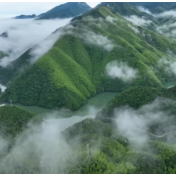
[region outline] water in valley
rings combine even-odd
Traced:
[[[48,109],[40,107],[34,106],[26,106],[18,104],[15,104],[15,105],[33,113],[37,114],[42,116],[46,114],[55,114],[55,116],[62,117],[80,116],[84,116],[89,115],[91,116],[96,114],[95,113],[99,111],[110,101],[119,93],[113,93],[107,92],[105,93],[104,93],[97,95],[96,96],[89,99],[86,104],[77,110],[75,111],[71,111],[67,109],[62,109],[58,110]]]

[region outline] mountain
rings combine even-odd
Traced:
[[[22,15],[14,17],[14,19],[25,19],[36,18],[36,15],[34,14],[32,15]]]
[[[55,108],[66,107],[73,110],[77,109],[81,106],[86,103],[87,99],[101,92],[116,92],[124,90],[131,86],[137,86],[162,87],[165,82],[175,80],[174,73],[164,69],[164,63],[160,62],[164,56],[168,62],[173,62],[173,56],[166,53],[170,50],[176,54],[176,42],[173,40],[140,26],[137,26],[127,20],[110,8],[104,6],[100,6],[81,16],[74,18],[68,26],[58,29],[52,35],[62,32],[62,34],[51,49],[35,63],[30,66],[30,50],[25,53],[19,58],[7,69],[5,67],[6,73],[2,68],[0,71],[3,75],[0,80],[10,81],[9,86],[3,94],[1,98],[2,101],[7,101],[11,98],[14,102],[26,105],[35,105],[50,108]],[[124,81],[122,77],[111,78],[105,73],[108,63],[113,64],[115,60],[116,64],[127,65],[131,68],[133,74],[137,74],[135,79]]]
[[[47,19],[62,18],[69,18],[77,16],[82,14],[90,10],[92,8],[89,6],[84,2],[69,2],[64,4],[63,4],[56,7],[50,10],[49,11],[38,16],[40,18],[38,18],[39,20],[43,19]]]
[[[155,28],[155,26],[159,25],[159,23],[157,19],[150,14],[149,14],[145,12],[140,11],[135,5],[125,2],[103,2],[99,4],[98,7],[100,6],[104,6],[110,8],[113,13],[117,13],[128,19],[131,18],[131,21],[136,21],[136,24],[140,22],[141,20],[145,20],[149,22],[149,23],[146,27],[151,30],[154,30]]]
[[[4,38],[8,38],[8,32],[3,32],[0,36],[0,37]]]
[[[134,5],[136,6],[140,6],[145,8],[149,10],[150,12],[155,13],[162,13],[162,12],[170,10],[175,9],[176,5],[176,3],[174,2],[129,2],[129,3]]]
[[[104,6],[109,8],[113,11],[111,12],[117,13],[123,16],[128,16],[135,15],[139,17],[145,16],[145,17],[149,19],[153,19],[155,20],[151,15],[144,12],[141,12],[135,5],[125,2],[103,2],[99,4],[98,7],[100,6]]]

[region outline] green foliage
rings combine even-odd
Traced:
[[[160,58],[164,56],[166,51],[169,49],[176,53],[176,43],[174,41],[142,27],[136,27],[118,14],[113,13],[120,8],[117,5],[113,12],[111,8],[103,6],[98,7],[87,13],[72,20],[71,24],[75,27],[72,33],[67,34],[67,28],[61,30],[66,32],[66,33],[60,37],[53,47],[32,66],[29,65],[30,57],[30,50],[25,53],[8,67],[0,69],[0,79],[4,85],[9,84],[8,88],[2,96],[0,100],[7,102],[11,99],[16,103],[20,103],[24,105],[34,105],[49,108],[57,108],[64,107],[75,110],[86,103],[87,99],[99,93],[106,92],[117,92],[122,91],[132,86],[162,87],[168,80],[171,81],[175,79],[174,75],[167,72],[163,67],[158,65]],[[136,79],[126,82],[119,78],[112,79],[107,76],[105,72],[106,65],[113,61],[122,62],[126,63],[131,67],[137,70],[138,73]],[[108,51],[101,46],[98,46],[85,41],[82,35],[84,35],[86,30],[91,31],[98,35],[104,36],[111,41],[114,48],[110,51]],[[115,20],[113,23],[107,22],[107,17],[111,17]],[[135,27],[140,33],[135,33],[131,27]],[[122,3],[121,5],[126,9],[126,5]],[[138,8],[131,7],[134,11]],[[104,20],[101,24],[99,21]],[[92,21],[88,19],[92,17]]]
[[[29,121],[33,120],[37,122],[37,118],[33,118],[35,117],[35,115],[23,109],[19,108],[15,107],[17,106],[13,106],[5,105],[7,106],[0,107],[0,134],[6,137],[14,138],[12,137],[14,137],[25,129],[26,126]]]

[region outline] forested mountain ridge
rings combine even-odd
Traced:
[[[144,27],[136,26],[125,19],[121,15],[113,13],[109,8],[102,6],[96,8],[89,12],[72,20],[70,24],[64,28],[58,29],[55,33],[62,31],[62,35],[50,50],[28,69],[20,74],[9,86],[1,98],[4,101],[11,99],[15,102],[21,103],[25,105],[36,105],[49,108],[62,107],[66,107],[70,109],[76,109],[85,103],[87,99],[98,93],[109,91],[114,92],[123,90],[130,86],[134,86],[139,85],[144,86],[161,87],[166,82],[175,78],[173,73],[164,70],[162,63],[158,64],[161,58],[164,57],[170,61],[174,60],[171,55],[167,55],[167,51],[170,50],[174,53],[176,53],[176,42],[161,35],[149,30]],[[126,82],[119,78],[111,79],[106,75],[105,71],[107,64],[114,61],[126,64],[140,74],[134,80]],[[29,57],[28,51],[13,63],[28,63]]]

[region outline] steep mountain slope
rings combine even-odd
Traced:
[[[147,13],[139,10],[136,6],[127,2],[103,2],[97,6],[104,6],[109,8],[111,9],[113,13],[117,13],[127,18],[133,18],[132,21],[135,22],[136,20],[136,24],[140,24],[140,21],[145,21],[149,23],[147,25],[143,24],[146,27],[151,30],[154,30],[157,25],[159,25],[157,18],[156,18],[150,14]]]
[[[26,19],[35,18],[37,16],[34,14],[30,15],[20,15],[13,18],[15,19]]]
[[[126,16],[128,16],[135,15],[140,17],[145,16],[149,18],[154,19],[151,15],[144,12],[142,12],[132,4],[125,2],[103,2],[97,6],[104,6],[110,8],[113,12],[118,13],[121,15]]]
[[[176,3],[174,2],[129,2],[129,3],[137,6],[141,6],[147,9],[153,13],[160,13],[168,10],[175,9]]]
[[[66,107],[72,109],[77,109],[86,102],[88,98],[98,93],[109,91],[114,92],[121,91],[131,86],[142,86],[161,87],[164,83],[175,79],[174,74],[170,71],[164,69],[162,64],[158,64],[160,60],[164,55],[166,60],[173,60],[172,56],[165,54],[169,50],[176,54],[176,42],[151,31],[143,27],[137,26],[134,25],[107,7],[102,6],[72,20],[71,24],[63,28],[59,29],[54,33],[61,32],[61,36],[47,54],[43,56],[34,64],[25,68],[22,66],[30,60],[29,50],[12,64],[18,64],[15,69],[18,70],[26,70],[20,74],[9,86],[0,99],[4,101],[11,99],[15,102],[21,103],[25,105],[35,105],[52,108]],[[114,62],[126,64],[136,73],[135,79],[124,81],[122,77],[111,78],[107,75],[106,70],[107,64]],[[6,74],[8,80],[9,69]]]
[[[86,12],[92,8],[89,6],[84,2],[69,2],[64,4],[63,4],[52,9],[47,12],[42,14],[38,16],[39,18],[37,19],[46,19],[63,18],[69,18],[77,16],[82,14]]]

